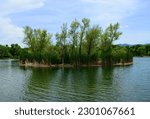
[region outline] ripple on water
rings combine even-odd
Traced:
[[[150,101],[150,85],[149,87],[150,81],[150,66],[150,58],[134,58],[135,63],[131,66],[127,67],[115,67],[111,69],[107,69],[99,67],[81,68],[27,68],[19,67],[17,63],[13,61],[9,60],[0,61],[0,83],[2,84],[0,87],[0,101]]]

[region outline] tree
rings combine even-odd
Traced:
[[[50,34],[45,30],[44,30],[39,29],[34,31],[37,32],[37,48],[38,46],[37,51],[43,53],[41,52],[46,52],[48,48],[51,44],[51,42],[52,34]]]
[[[116,47],[112,50],[112,54],[113,64],[119,63],[123,63],[124,64],[128,59],[128,51],[126,47],[122,47],[118,46]]]
[[[92,28],[88,29],[87,33],[86,34],[86,40],[87,54],[87,64],[88,62],[88,65],[90,60],[91,54],[96,55],[97,52],[96,51],[98,47],[97,43],[98,45],[98,42],[99,38],[100,40],[101,32],[101,28],[98,26],[93,26]]]
[[[71,24],[69,32],[69,37],[71,41],[71,45],[70,43],[71,47],[71,57],[73,64],[75,62],[77,66],[77,59],[78,61],[77,56],[77,49],[79,36],[79,32],[78,29],[80,24],[79,23],[76,19],[71,23]]]
[[[149,56],[150,56],[150,44],[146,44],[145,47],[146,51],[146,55]]]
[[[68,64],[68,63],[74,65],[102,63],[103,66],[111,66],[115,63],[131,61],[132,58],[131,51],[130,47],[125,47],[121,48],[118,46],[112,45],[114,41],[119,39],[119,37],[122,33],[118,31],[119,27],[119,23],[113,24],[114,25],[110,24],[103,32],[102,28],[97,25],[90,27],[90,20],[86,18],[83,18],[81,23],[79,23],[76,19],[72,21],[69,29],[69,31],[67,27],[67,23],[63,24],[61,27],[61,31],[55,35],[56,39],[57,40],[56,45],[52,44],[51,43],[52,34],[50,34],[45,30],[37,29],[33,29],[29,27],[28,26],[24,28],[24,43],[26,43],[28,47],[28,49],[24,50],[21,54],[27,53],[27,60],[31,62],[36,62],[50,64],[63,64],[61,65]],[[145,46],[146,52],[146,54],[150,54],[149,51],[149,46],[147,46],[146,48]],[[138,51],[143,51],[140,47]],[[137,51],[138,46],[136,49],[135,51]]]
[[[31,50],[33,52],[37,51],[40,52],[44,51],[49,46],[51,42],[52,34],[49,34],[46,30],[36,29],[32,29],[31,27],[27,26],[24,28],[24,35],[25,33],[24,40],[23,42],[28,45],[28,46]]]
[[[17,44],[11,44],[10,51],[11,54],[13,58],[19,58],[21,50],[21,47]]]
[[[6,46],[0,45],[0,58],[5,58],[10,57],[9,48],[10,47]]]
[[[82,25],[80,25],[80,30],[81,28],[79,39],[80,40],[79,43],[79,62],[81,62],[82,49],[83,41],[85,38],[86,32],[90,25],[90,20],[86,18],[83,18],[82,21]]]
[[[105,66],[111,66],[112,64],[112,45],[115,40],[118,40],[119,37],[122,33],[118,31],[119,27],[119,23],[117,23],[113,25],[111,24],[110,24],[102,35],[101,38],[101,46],[100,44],[101,49],[102,65]]]
[[[64,64],[66,51],[67,41],[68,33],[67,28],[67,24],[63,24],[63,26],[61,28],[61,33],[57,33],[56,35],[57,43],[56,43],[59,48],[60,46],[61,57],[63,66]]]
[[[28,26],[27,26],[25,27],[24,28],[24,38],[23,42],[30,48],[32,52],[35,52],[36,51],[37,43],[36,45],[36,40],[34,36],[34,32],[32,28]]]
[[[48,54],[48,50],[51,44],[51,42],[52,34],[50,34],[45,30],[37,29],[33,29],[30,27],[26,26],[24,29],[24,33],[25,35],[24,39],[24,43],[28,45],[29,49],[29,56],[31,61],[35,61],[34,60],[39,62],[43,62],[45,61],[47,62],[49,56],[45,56]]]
[[[145,46],[140,46],[142,47],[138,47],[137,51],[140,57],[141,56],[145,56],[146,52],[146,50]]]

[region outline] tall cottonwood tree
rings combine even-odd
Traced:
[[[97,45],[101,36],[101,28],[98,26],[94,26],[91,28],[89,28],[86,34],[86,42],[87,56],[87,63],[91,62],[90,61],[91,54],[92,55],[96,55],[97,51],[96,53],[98,46],[99,45]]]
[[[46,30],[38,29],[32,29],[31,27],[27,26],[24,29],[24,41],[23,41],[29,48],[29,56],[27,56],[31,58],[28,58],[32,61],[36,61],[41,62],[45,59],[46,59],[46,55],[48,54],[48,47],[52,46],[51,45],[51,42],[52,34],[49,34]]]
[[[80,30],[79,43],[79,61],[81,64],[82,50],[83,42],[86,36],[86,32],[90,25],[90,20],[87,18],[83,18],[82,20],[82,24],[80,24]]]
[[[24,28],[24,40],[23,42],[30,48],[32,52],[41,52],[45,50],[51,43],[52,34],[49,34],[46,30],[36,29],[32,29],[31,27],[27,26]]]
[[[122,33],[118,31],[119,27],[119,23],[117,23],[113,25],[111,24],[109,25],[103,33],[100,40],[101,40],[101,44],[100,46],[101,50],[101,54],[102,62],[103,66],[111,66],[113,62],[112,61],[112,46],[114,41],[119,39],[119,37]]]
[[[34,31],[31,27],[27,26],[25,27],[24,28],[24,38],[23,42],[29,47],[32,52],[35,52],[36,51],[37,43],[36,45],[36,40],[34,36]]]
[[[72,63],[75,63],[77,66],[78,58],[77,57],[78,53],[77,55],[78,51],[77,53],[79,38],[79,29],[78,31],[80,23],[75,19],[71,24],[70,26],[69,35],[70,40],[71,44],[70,42],[71,48],[71,55],[70,53],[71,57]]]
[[[64,66],[66,52],[67,42],[68,32],[67,27],[67,23],[66,23],[62,25],[61,29],[61,33],[57,33],[56,36],[57,43],[55,43],[59,46],[57,47],[61,47],[60,48],[61,55],[62,63]]]

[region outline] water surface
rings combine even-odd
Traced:
[[[130,66],[121,67],[107,68],[97,67],[75,68],[28,68],[18,66],[18,61],[14,60],[0,60],[0,101],[59,101],[116,101],[150,101],[150,57],[145,57],[143,58],[134,58],[134,64]]]

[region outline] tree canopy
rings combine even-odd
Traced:
[[[56,33],[55,35],[56,41],[57,39],[56,44],[52,44],[51,42],[52,34],[49,33],[45,30],[37,29],[33,29],[27,25],[24,29],[24,33],[25,35],[24,39],[24,43],[27,44],[28,48],[27,54],[30,55],[26,58],[31,62],[35,61],[51,64],[60,64],[64,65],[65,64],[79,65],[84,64],[88,65],[91,64],[97,64],[101,62],[103,66],[110,66],[118,62],[114,61],[116,57],[122,59],[120,58],[123,57],[128,54],[129,50],[119,48],[114,48],[113,42],[119,39],[119,38],[122,33],[118,31],[119,29],[119,23],[113,24],[111,24],[104,30],[100,27],[97,25],[90,26],[90,20],[86,18],[83,18],[80,22],[76,20],[72,21],[69,28],[68,27],[67,23],[64,23],[61,27],[61,31]],[[114,52],[114,50],[120,50],[120,57],[115,55],[119,55]],[[123,61],[127,62],[127,59],[130,59],[131,57],[129,58],[122,58],[123,59],[125,59]],[[116,59],[118,60],[116,61],[122,61],[120,60]]]
[[[122,46],[113,44],[115,43],[113,42],[119,39],[119,38],[122,34],[123,33],[119,31],[119,23],[114,24],[110,24],[106,29],[104,29],[98,25],[95,25],[91,26],[90,24],[90,20],[86,18],[82,18],[81,22],[76,19],[72,21],[70,25],[69,26],[66,22],[61,26],[60,31],[53,35],[46,30],[44,29],[34,29],[29,26],[24,27],[24,38],[23,43],[27,44],[27,48],[22,48],[17,44],[13,44],[9,47],[8,45],[4,46],[0,45],[0,58],[5,58],[10,57],[15,58],[19,58],[22,63],[26,63],[27,62],[45,64],[49,65],[70,64],[74,66],[87,65],[92,65],[113,66],[114,64],[121,63],[132,62],[133,56],[150,56],[150,44],[142,45]],[[56,39],[56,43],[52,43],[52,36]]]

